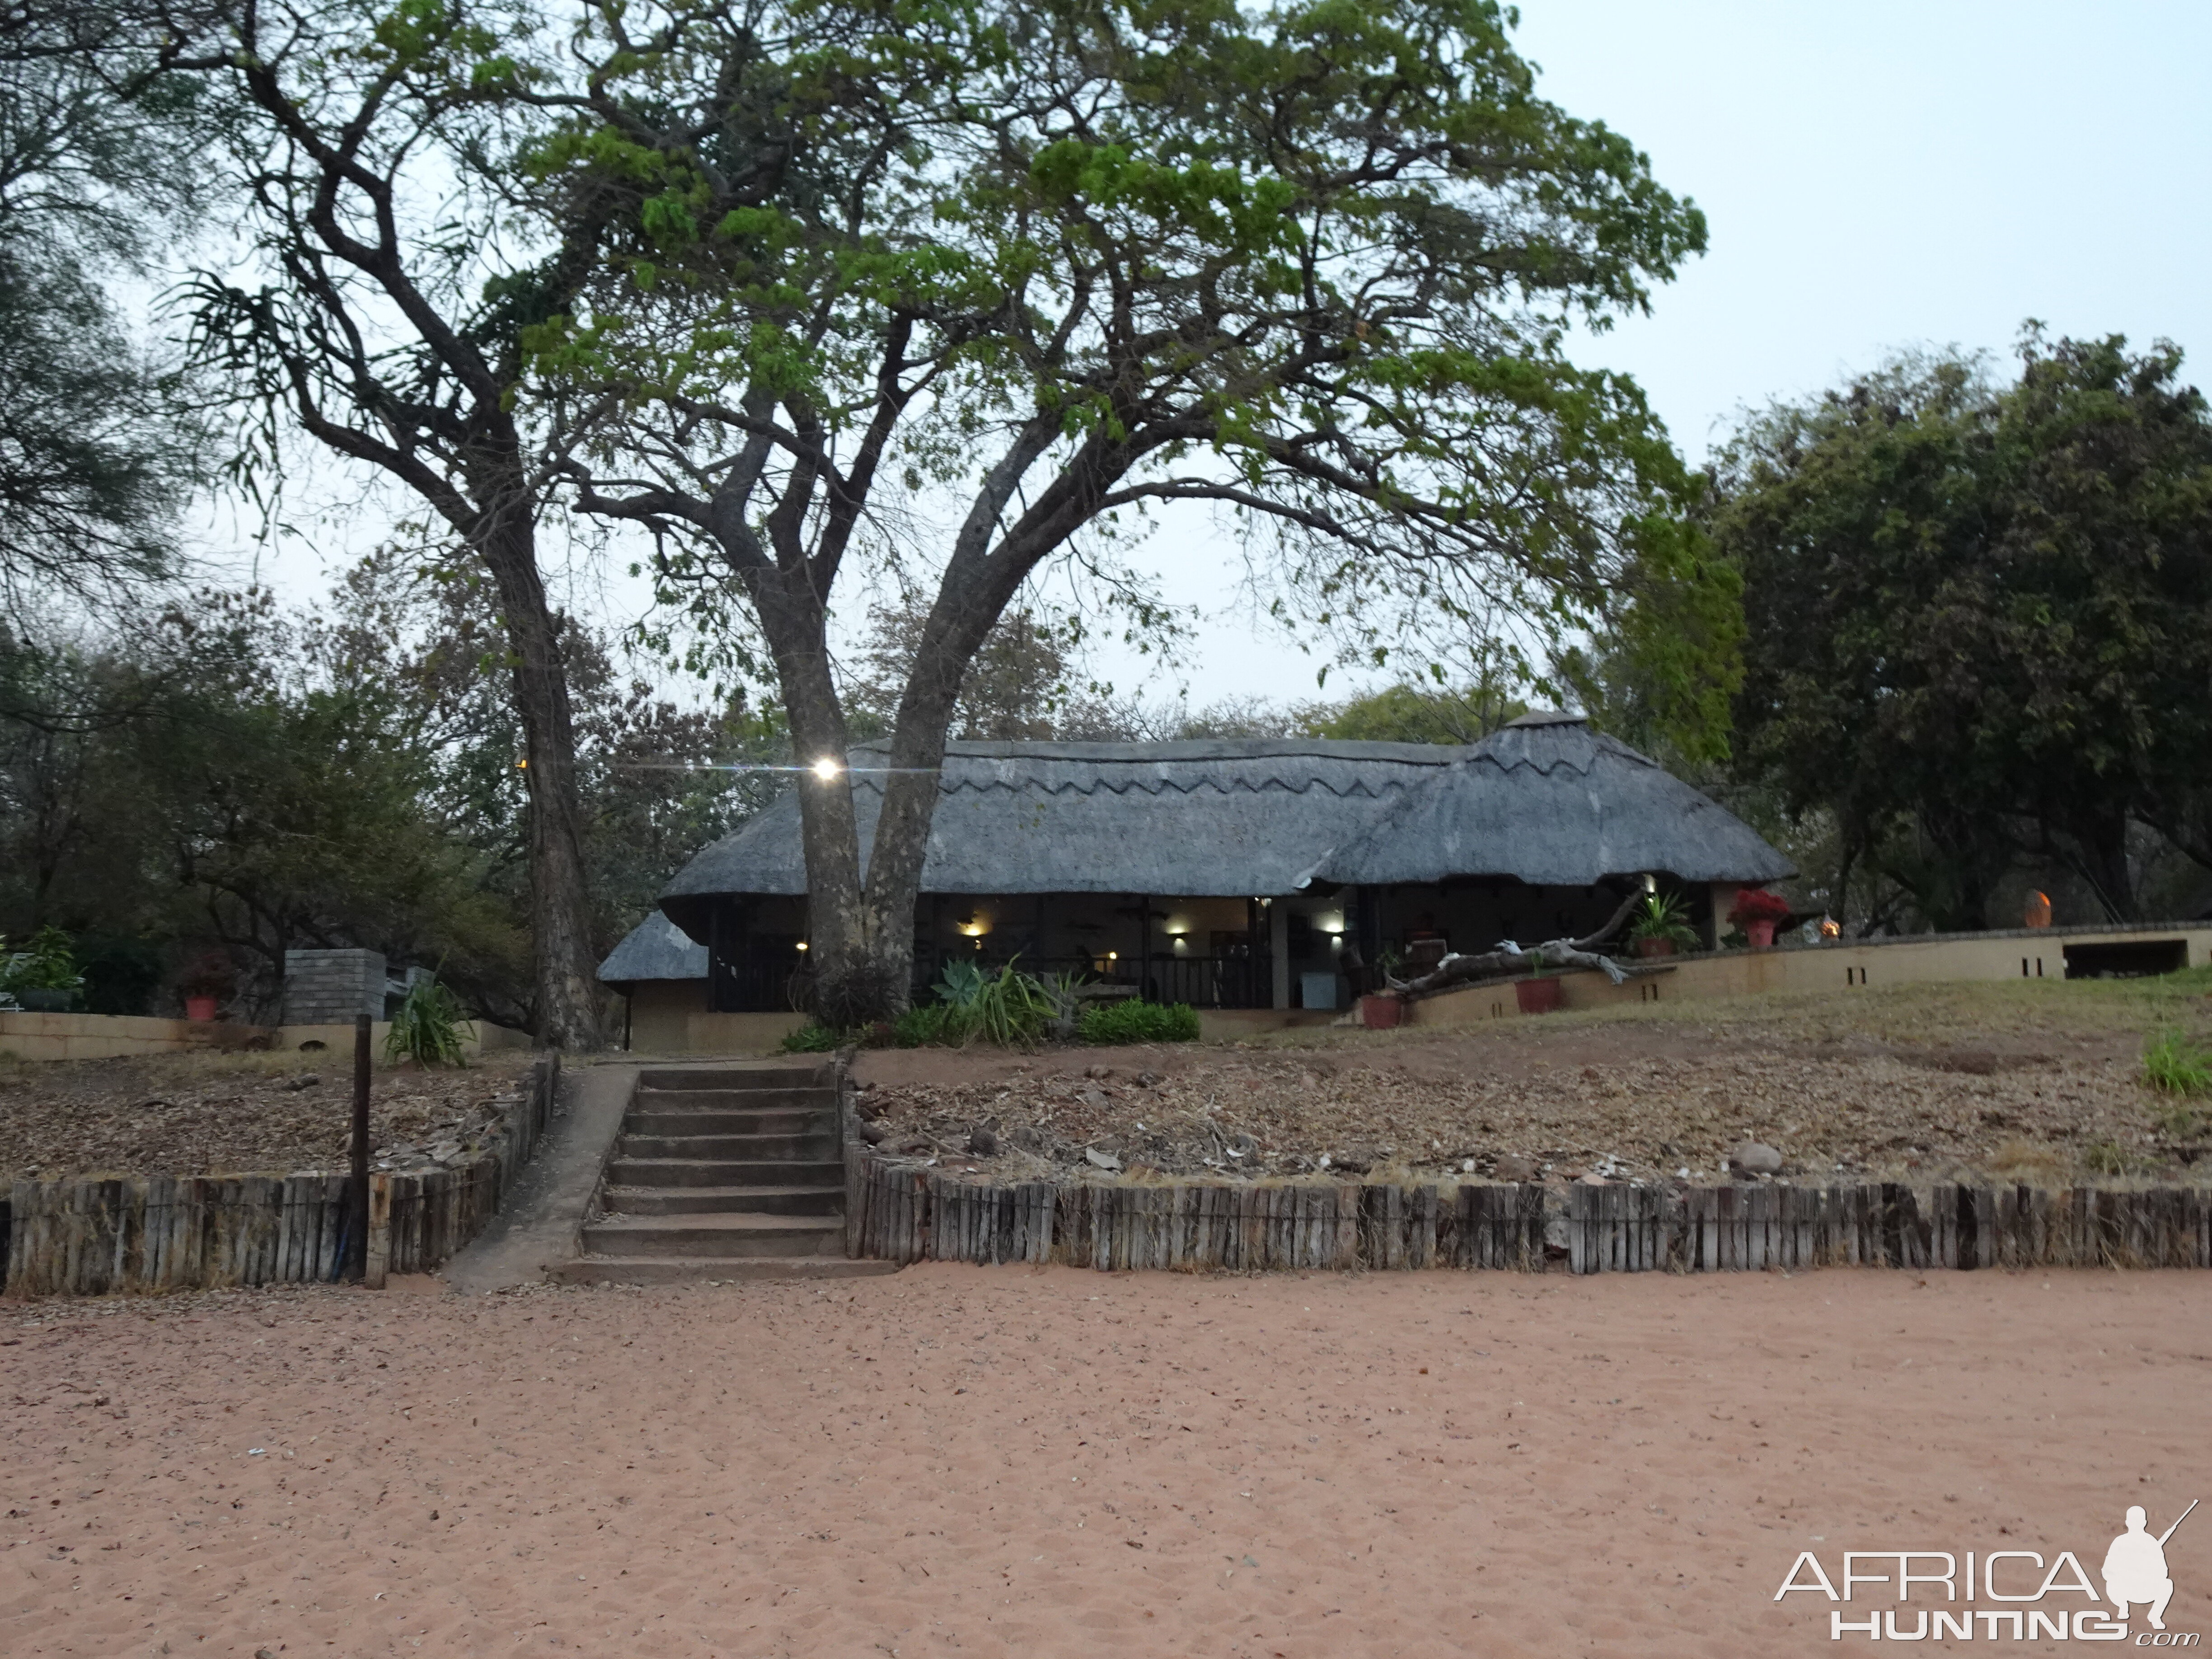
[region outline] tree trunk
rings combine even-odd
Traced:
[[[913,924],[940,783],[946,737],[962,685],[978,651],[1013,594],[1012,577],[1003,571],[995,581],[963,590],[951,572],[927,623],[896,720],[884,791],[884,805],[872,839],[865,895],[867,925],[880,942],[878,951],[888,975],[895,975],[898,1008],[905,1007],[913,966]]]
[[[753,573],[749,582],[757,616],[776,664],[797,763],[805,769],[830,759],[839,769],[826,777],[802,769],[797,779],[808,891],[807,932],[816,1019],[842,1030],[894,1018],[907,1006],[912,951],[913,907],[895,927],[880,926],[864,902],[854,781],[848,769],[848,737],[830,665],[824,610],[803,569],[778,568]]]
[[[535,560],[533,516],[528,498],[518,490],[486,513],[472,539],[494,581],[512,648],[512,695],[525,739],[524,769],[530,816],[530,878],[538,1000],[537,1037],[551,1047],[580,1051],[598,1050],[606,1041],[592,932],[570,702],[558,635]]]

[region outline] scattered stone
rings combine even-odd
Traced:
[[[287,1081],[283,1086],[288,1091],[297,1091],[320,1085],[321,1079],[318,1073],[308,1073]]]
[[[1110,1079],[1114,1074],[1112,1068],[1102,1064],[1093,1064],[1086,1068],[1084,1074],[1088,1079],[1103,1081]]]
[[[1576,1178],[1576,1184],[1601,1188],[1610,1184],[1607,1177],[1595,1171],[1589,1171]]]
[[[1085,1104],[1095,1110],[1103,1110],[1111,1105],[1110,1098],[1103,1091],[1095,1088],[1083,1091],[1079,1097]]]
[[[871,1146],[879,1146],[889,1137],[890,1132],[886,1127],[881,1124],[864,1120],[857,1125],[857,1132],[862,1139]]]
[[[977,1126],[970,1131],[967,1144],[969,1152],[974,1156],[989,1158],[996,1155],[1000,1147],[999,1137],[992,1129],[986,1126]]]
[[[1024,1126],[1016,1131],[1013,1136],[1014,1144],[1024,1151],[1035,1154],[1041,1154],[1046,1150],[1047,1138],[1042,1130],[1033,1126]]]
[[[1134,1080],[1140,1086],[1149,1088],[1157,1086],[1162,1080],[1161,1074],[1146,1069],[1137,1073]]]
[[[1119,1172],[1122,1167],[1121,1159],[1109,1152],[1103,1152],[1095,1147],[1087,1147],[1085,1151],[1085,1158],[1089,1164],[1097,1168],[1111,1172]]]
[[[1497,1157],[1493,1164],[1493,1175],[1499,1182],[1526,1182],[1537,1179],[1540,1172],[1539,1167],[1533,1160],[1516,1155],[1508,1154]]]
[[[1745,1141],[1729,1156],[1731,1168],[1740,1173],[1753,1176],[1771,1176],[1781,1173],[1784,1166],[1784,1156],[1778,1149],[1758,1141]]]

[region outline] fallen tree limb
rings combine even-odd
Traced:
[[[1620,929],[1642,896],[1633,890],[1601,928],[1578,939],[1559,939],[1525,949],[1509,939],[1488,952],[1446,956],[1431,972],[1406,981],[1388,977],[1388,990],[1401,995],[1425,993],[1476,980],[1500,977],[1550,969],[1577,968],[1603,971],[1616,986],[1634,974],[1656,971],[1649,967],[1626,966],[1594,950]]]

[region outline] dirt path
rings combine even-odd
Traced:
[[[1833,1651],[1820,1597],[1771,1598],[1802,1549],[1838,1571],[1842,1549],[2074,1550],[2094,1571],[2130,1502],[2163,1525],[2212,1483],[2201,1417],[2212,1366],[2212,1274],[1820,1273],[1679,1280],[1449,1274],[1212,1279],[940,1266],[839,1287],[550,1291],[483,1297],[309,1291],[14,1310],[0,1318],[0,1650],[11,1656],[523,1654],[1215,1656],[1771,1655]],[[2212,1525],[2172,1542],[2173,1631],[2212,1620]]]

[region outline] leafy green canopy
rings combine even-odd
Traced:
[[[2120,338],[2047,343],[2030,331],[2017,384],[1999,386],[1970,358],[1905,359],[1816,402],[1776,407],[1750,422],[1721,458],[1713,535],[1743,574],[1751,647],[1737,719],[1746,771],[1772,786],[1786,811],[1833,815],[1846,871],[1855,861],[1901,884],[1937,927],[1986,927],[1991,886],[2019,855],[2055,860],[2075,872],[2115,917],[2133,915],[2138,872],[2130,836],[2147,825],[2212,868],[2212,416],[2168,344],[2133,355]]]
[[[0,604],[20,620],[57,596],[100,597],[174,570],[177,507],[199,482],[192,428],[162,367],[132,340],[106,286],[116,276],[142,272],[184,228],[200,182],[191,156],[205,116],[190,91],[155,73],[170,20],[160,8],[127,0],[63,0],[63,3],[0,8]]]
[[[910,546],[921,526],[902,515],[951,498],[945,603],[979,607],[978,635],[1031,571],[1083,533],[1171,500],[1209,501],[1270,544],[1289,602],[1376,656],[1446,629],[1496,631],[1520,671],[1537,672],[1545,643],[1618,617],[1637,592],[1726,582],[1675,518],[1686,483],[1677,457],[1632,382],[1567,361],[1565,326],[1633,310],[1705,240],[1702,215],[1659,186],[1627,139],[1540,99],[1496,4],[1078,5],[829,0],[824,3],[599,5],[580,33],[589,84],[529,93],[564,124],[532,156],[541,202],[567,246],[588,233],[605,258],[575,303],[531,331],[538,374],[602,440],[574,465],[586,506],[650,523],[671,587],[800,568],[825,597],[854,545]],[[1687,688],[1717,665],[1674,659],[1663,669]]]

